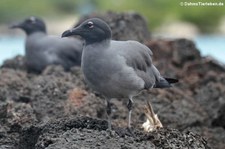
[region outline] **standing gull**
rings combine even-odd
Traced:
[[[24,30],[27,35],[25,46],[25,51],[26,65],[29,72],[33,72],[40,73],[46,66],[54,64],[55,65],[59,65],[63,66],[65,70],[69,70],[72,66],[80,66],[81,62],[81,58],[83,46],[81,41],[77,39],[63,39],[59,37],[47,35],[45,23],[39,18],[35,17],[31,17],[26,19],[22,22],[11,26],[11,28],[19,28],[23,30]]]
[[[62,37],[66,37],[74,35],[78,35],[85,39],[85,45],[83,50],[81,66],[86,81],[89,86],[95,90],[100,93],[105,97],[107,105],[108,123],[108,128],[111,129],[111,108],[110,99],[115,98],[129,98],[127,106],[128,110],[128,128],[132,127],[131,126],[131,115],[133,99],[133,96],[137,95],[139,92],[145,89],[156,88],[162,88],[171,87],[170,83],[174,83],[178,81],[175,79],[163,78],[159,72],[153,64],[151,58],[152,52],[149,48],[142,44],[136,41],[117,41],[111,40],[111,30],[109,26],[102,20],[97,18],[93,18],[85,21],[77,27],[70,30],[65,31],[62,35]]]

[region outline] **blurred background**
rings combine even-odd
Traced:
[[[110,10],[112,11],[119,12],[134,11],[139,13],[144,16],[148,24],[149,30],[153,38],[161,38],[165,39],[176,38],[187,38],[194,41],[203,56],[211,56],[213,57],[225,65],[225,2],[221,0],[176,0],[171,1],[161,0],[84,0],[20,0],[0,0],[0,65],[6,59],[19,54],[24,55],[24,50],[25,34],[20,30],[11,30],[7,27],[13,23],[21,21],[27,17],[32,16],[37,16],[43,18],[47,25],[48,34],[51,34],[60,36],[62,32],[74,25],[81,16],[95,12],[99,13],[103,13]],[[220,3],[220,6],[187,6],[192,2],[215,2]]]

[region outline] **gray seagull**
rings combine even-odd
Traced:
[[[81,62],[81,58],[83,46],[83,42],[77,39],[68,39],[70,38],[65,39],[59,38],[61,37],[47,35],[46,31],[46,27],[45,24],[42,19],[35,17],[30,17],[19,23],[13,25],[9,27],[12,28],[19,28],[25,31],[25,32],[27,36],[25,46],[25,55],[27,68],[29,72],[31,72],[40,73],[46,66],[54,64],[57,65],[61,65],[63,66],[65,70],[69,70],[72,66],[80,66]]]
[[[108,128],[111,129],[111,108],[110,99],[115,98],[129,98],[127,106],[128,110],[128,128],[131,128],[131,113],[132,109],[133,97],[140,93],[143,89],[158,88],[164,88],[171,87],[170,83],[176,83],[178,80],[170,78],[166,78],[162,77],[156,67],[152,63],[152,51],[146,46],[136,41],[117,41],[111,40],[111,30],[109,26],[102,20],[97,18],[93,18],[85,21],[77,27],[70,30],[65,31],[62,35],[62,37],[66,37],[74,35],[78,35],[82,37],[85,41],[85,43],[82,55],[81,67],[86,81],[89,86],[95,90],[100,93],[105,97],[107,105],[108,123]]]

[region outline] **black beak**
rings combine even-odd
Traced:
[[[64,37],[68,37],[74,35],[82,35],[80,33],[82,32],[80,28],[81,27],[75,27],[77,28],[72,28],[74,29],[64,31],[61,37],[63,38]]]
[[[23,27],[23,24],[21,23],[17,23],[19,24],[14,24],[9,26],[10,29],[21,28]]]
[[[66,30],[66,32],[65,30],[61,36],[63,38],[64,37],[68,37],[73,35],[72,30]]]

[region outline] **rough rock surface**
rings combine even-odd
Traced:
[[[30,148],[45,149],[61,149],[63,143],[63,147],[68,149],[91,148],[150,148],[183,148],[187,147],[192,148],[207,148],[206,141],[201,137],[189,131],[184,132],[180,132],[174,129],[161,129],[157,131],[150,133],[144,133],[135,129],[133,133],[134,136],[130,135],[127,129],[114,127],[112,132],[107,131],[107,121],[100,120],[94,119],[87,117],[78,117],[76,118],[64,118],[54,122],[49,123],[41,127],[31,127],[24,131],[21,136],[20,143],[20,148],[26,149]],[[33,141],[34,136],[36,141]]]
[[[21,56],[6,61],[2,66],[0,70],[0,149],[29,149],[81,148],[179,148],[211,148],[224,149],[225,145],[225,126],[224,122],[225,116],[225,75],[224,77],[225,68],[214,60],[206,57],[201,57],[193,42],[185,39],[169,40],[163,40],[153,39],[144,43],[151,48],[153,52],[153,62],[160,71],[162,75],[169,77],[174,77],[180,80],[173,88],[167,89],[153,89],[149,91],[144,91],[134,99],[134,109],[132,115],[133,136],[126,128],[127,117],[126,100],[118,99],[112,100],[112,115],[113,131],[108,133],[107,128],[104,100],[100,95],[95,93],[85,85],[80,68],[76,67],[69,72],[64,72],[61,66],[48,66],[41,75],[27,73],[24,65],[24,58]],[[143,132],[141,126],[146,119],[144,112],[145,98],[151,101],[153,108],[158,115],[163,124],[164,128],[150,133]]]

